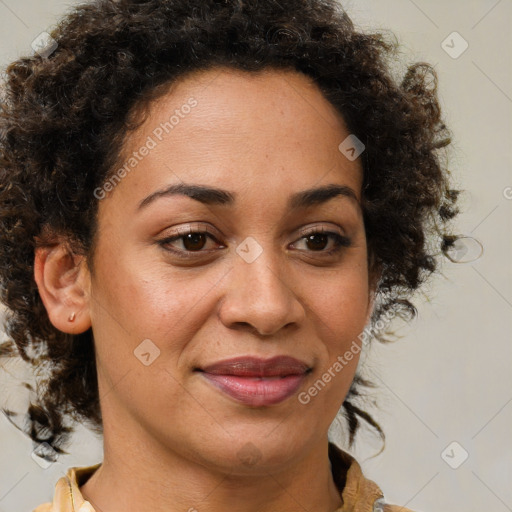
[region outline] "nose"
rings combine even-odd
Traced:
[[[232,329],[248,329],[264,336],[274,335],[284,328],[298,327],[304,319],[305,311],[299,299],[293,291],[293,283],[288,282],[287,275],[272,256],[269,250],[264,250],[257,259],[249,263],[239,256],[234,257],[234,266],[228,274],[229,284],[219,309],[219,317],[225,326]]]

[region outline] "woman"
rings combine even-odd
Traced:
[[[450,143],[437,101],[435,72],[426,64],[411,65],[401,81],[394,80],[388,67],[395,47],[377,34],[360,34],[335,1],[101,1],[79,6],[66,16],[34,55],[9,65],[2,111],[3,130],[0,191],[2,300],[11,313],[5,327],[12,341],[3,346],[3,356],[19,356],[49,373],[38,377],[37,401],[29,406],[30,436],[49,460],[62,453],[75,421],[85,421],[104,437],[104,460],[94,466],[72,468],[56,484],[53,502],[41,505],[36,511],[191,511],[244,510],[390,511],[407,509],[387,504],[380,488],[364,476],[356,459],[328,440],[328,430],[341,407],[348,421],[350,447],[362,418],[383,435],[378,423],[354,402],[361,385],[371,385],[356,372],[363,345],[373,337],[386,342],[382,329],[396,315],[412,318],[416,311],[409,298],[437,268],[438,259],[455,241],[446,224],[456,215],[457,191],[452,189],[439,151]]]

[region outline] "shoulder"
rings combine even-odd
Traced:
[[[373,507],[373,512],[416,512],[402,506],[386,503],[384,497],[381,497],[374,502]]]
[[[396,505],[384,504],[381,508],[377,508],[376,512],[415,512],[410,509]]]
[[[90,466],[78,467],[72,467],[68,468],[66,474],[58,479],[55,485],[53,498],[52,502],[44,503],[32,510],[32,512],[73,512],[83,510],[93,510],[91,506],[89,509],[81,507],[85,502],[80,490],[80,486],[85,483],[90,476],[97,470],[102,463],[101,462]]]
[[[50,512],[51,510],[52,504],[50,503],[44,503],[35,508],[32,512]]]

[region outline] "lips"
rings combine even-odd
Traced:
[[[215,375],[228,375],[244,377],[284,377],[292,375],[301,375],[309,370],[309,366],[304,362],[289,356],[277,356],[270,359],[262,359],[249,356],[221,361],[202,368],[201,371]]]
[[[286,356],[279,356],[269,359],[261,359],[248,356],[223,361],[198,369],[205,380],[215,388],[236,401],[252,407],[261,407],[280,403],[294,394],[302,384],[311,369],[307,364],[292,357]]]

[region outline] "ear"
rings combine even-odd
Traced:
[[[369,322],[373,311],[375,299],[375,291],[374,287],[369,287],[368,300],[366,317],[365,322],[366,326]]]
[[[373,264],[373,257],[371,260],[371,265],[369,275],[368,292],[368,296],[367,313],[366,318],[365,325],[367,325],[370,319],[373,312],[375,300],[377,292],[378,285],[381,275],[381,268],[376,268]]]
[[[50,320],[54,327],[63,332],[71,334],[80,334],[91,327],[89,304],[90,277],[84,256],[75,256],[63,242],[51,247],[40,247],[35,249],[34,270],[34,277],[37,284],[40,296],[47,311]]]

